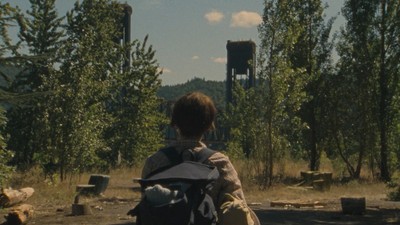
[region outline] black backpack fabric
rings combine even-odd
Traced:
[[[153,172],[144,179],[140,179],[139,182],[145,194],[137,206],[127,214],[137,216],[136,224],[141,225],[216,225],[216,210],[212,199],[207,193],[219,176],[217,168],[204,164],[204,163],[215,151],[205,148],[198,152],[190,150],[186,150],[182,152],[184,155],[178,153],[173,147],[160,150],[170,161],[169,165]]]

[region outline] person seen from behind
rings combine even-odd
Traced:
[[[211,98],[200,92],[191,92],[179,98],[173,107],[170,125],[175,128],[178,136],[177,141],[171,144],[171,145],[180,156],[185,155],[185,152],[190,150],[196,152],[201,151],[207,147],[202,141],[203,135],[208,131],[213,129],[217,111]],[[227,156],[220,152],[215,152],[204,163],[217,168],[220,175],[214,184],[209,194],[212,198],[218,214],[218,224],[223,225],[259,225],[259,221],[253,211],[247,206],[241,183],[236,170]],[[142,170],[142,178],[146,178],[154,172],[161,168],[168,166],[169,160],[159,151],[148,157]]]

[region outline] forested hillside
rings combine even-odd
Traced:
[[[211,96],[218,108],[221,108],[225,106],[225,92],[226,94],[225,86],[225,82],[221,81],[207,81],[203,79],[199,78],[195,78],[190,80],[183,84],[172,85],[168,86],[163,86],[158,90],[157,95],[162,98],[169,101],[171,100],[175,100],[186,93],[194,91],[199,91]]]

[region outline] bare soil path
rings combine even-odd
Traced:
[[[318,209],[310,208],[270,207],[269,202],[264,202],[260,205],[252,206],[259,218],[262,224],[287,225],[313,224],[318,225],[326,224],[337,225],[367,225],[400,224],[400,202],[390,202],[381,200],[367,201],[367,212],[363,215],[344,215],[341,211],[341,207],[339,201],[333,200],[324,207]],[[135,219],[125,214],[137,203],[137,199],[125,199],[112,197],[112,198],[99,197],[88,200],[87,204],[91,205],[92,215],[76,216],[71,216],[71,205],[58,206],[52,205],[46,205],[36,206],[36,210],[35,215],[28,224],[35,224],[40,225],[44,224],[53,225],[63,224],[76,225],[135,225]],[[5,215],[7,211],[2,209],[0,215]]]
[[[343,190],[341,186],[334,187],[327,193],[303,191],[302,190],[290,189],[285,186],[259,193],[247,190],[246,195],[249,205],[255,212],[263,225],[271,224],[276,225],[380,225],[388,224],[391,225],[400,225],[400,202],[395,202],[383,200],[386,196],[383,190],[384,185],[375,185],[376,187],[371,190],[372,184],[361,186],[356,185],[347,187]],[[133,191],[132,180],[127,180],[122,183],[111,182],[103,197],[82,198],[80,202],[88,204],[92,210],[92,215],[77,216],[71,216],[72,208],[72,200],[64,201],[69,203],[56,203],[49,198],[48,191],[38,188],[32,199],[28,199],[27,203],[33,205],[35,209],[34,217],[27,224],[44,225],[135,225],[135,219],[125,214],[136,205],[140,195],[137,191]],[[350,195],[356,193],[366,197],[366,213],[362,215],[343,215],[339,196],[345,194],[346,191],[350,191]],[[290,205],[282,207],[271,207],[271,201],[277,200],[298,202],[299,201],[313,202],[318,201],[323,203],[323,207],[311,208],[313,207],[304,207],[296,208]],[[0,224],[5,221],[4,216],[8,213],[8,209],[0,209]],[[61,192],[65,191],[56,187],[56,191]]]

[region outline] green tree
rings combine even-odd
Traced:
[[[258,86],[245,92],[237,84],[234,94],[233,104],[228,111],[227,118],[231,131],[231,143],[240,148],[256,161],[262,168],[256,167],[257,176],[261,178],[260,183],[264,188],[271,185],[274,173],[273,169],[275,161],[288,151],[290,144],[290,135],[287,131],[302,127],[295,114],[306,97],[302,90],[306,81],[305,73],[300,69],[292,69],[289,57],[290,50],[294,47],[293,44],[298,37],[301,26],[295,19],[294,3],[289,1],[283,1],[265,0],[264,5],[263,23],[259,27],[259,34],[261,39],[259,65],[259,73],[257,74]]]
[[[8,165],[9,161],[12,157],[12,153],[7,149],[6,138],[7,140],[7,135],[5,131],[5,127],[7,122],[7,118],[5,115],[5,102],[10,101],[13,97],[11,94],[5,91],[1,87],[0,96],[0,160],[0,185],[3,185],[10,175],[13,169],[13,168]],[[16,50],[17,46],[13,45],[10,38],[8,34],[8,29],[12,24],[16,23],[17,16],[18,10],[11,7],[8,3],[4,4],[0,2],[0,63],[3,64],[9,63],[10,58],[4,55],[12,53]],[[1,72],[1,76],[3,80],[8,81],[9,75]]]
[[[19,43],[13,43],[9,35],[8,30],[9,26],[16,26],[19,16],[19,10],[15,8],[11,7],[9,3],[4,4],[0,1],[0,58],[0,63],[4,65],[15,59],[12,56],[17,53],[17,50],[19,46]],[[0,75],[7,80],[10,78],[5,74],[0,71]]]
[[[54,66],[57,61],[57,52],[61,45],[61,40],[64,33],[61,28],[61,22],[63,18],[59,18],[55,9],[55,0],[30,0],[31,5],[31,9],[27,11],[27,16],[23,17],[21,16],[19,20],[20,31],[19,35],[21,42],[25,43],[29,52],[29,56],[19,66],[24,68],[13,83],[12,90],[19,93],[43,93],[52,91],[49,85],[50,73],[54,73]],[[25,167],[35,163],[36,159],[39,159],[41,163],[47,163],[54,157],[47,150],[50,131],[48,117],[48,95],[43,95],[37,98],[32,98],[29,103],[23,104],[15,105],[9,114],[10,118],[9,129],[11,136],[9,142],[9,146],[14,149],[16,154],[14,159],[20,167]]]
[[[143,43],[136,41],[133,44],[132,60],[131,65],[128,69],[118,76],[117,89],[118,91],[115,100],[112,104],[112,111],[115,119],[111,128],[108,132],[108,136],[113,155],[112,158],[115,163],[118,151],[126,165],[132,166],[144,159],[161,147],[164,139],[162,134],[161,127],[166,125],[166,117],[158,110],[162,100],[157,97],[157,91],[162,83],[159,77],[161,73],[158,69],[158,64],[155,58],[155,52],[151,46],[147,47],[147,43],[148,37],[146,36]]]
[[[359,178],[362,166],[366,157],[370,156],[370,165],[373,165],[375,155],[377,136],[377,123],[376,119],[377,106],[376,102],[377,84],[377,69],[375,44],[377,40],[377,36],[374,30],[374,23],[378,1],[366,1],[350,0],[345,2],[342,12],[347,22],[345,27],[341,29],[340,40],[337,46],[337,50],[340,57],[337,65],[338,69],[337,75],[330,77],[329,88],[331,96],[329,100],[331,109],[328,112],[328,118],[327,122],[331,140],[333,144],[333,148],[337,150],[336,154],[338,154],[345,164],[349,175],[354,178]]]
[[[331,54],[333,47],[333,42],[330,38],[331,30],[334,18],[329,19],[326,23],[323,15],[324,9],[321,0],[298,1],[294,6],[293,12],[295,16],[294,19],[297,24],[303,24],[299,30],[299,34],[294,41],[294,46],[288,52],[292,68],[297,69],[305,70],[308,76],[308,81],[305,90],[309,100],[303,103],[299,114],[303,122],[307,124],[307,129],[302,130],[303,135],[302,142],[303,148],[307,150],[307,154],[309,161],[309,166],[310,170],[319,170],[319,160],[322,149],[317,146],[322,146],[321,141],[323,138],[324,129],[322,121],[323,101],[322,101],[324,77],[329,73],[331,66]]]
[[[103,137],[105,129],[110,126],[111,118],[106,109],[107,102],[110,97],[111,89],[119,72],[123,61],[122,57],[125,53],[117,40],[121,37],[121,20],[123,11],[121,5],[114,1],[106,0],[86,0],[81,3],[76,2],[74,8],[67,15],[66,40],[61,49],[62,62],[59,70],[50,79],[53,92],[49,101],[52,111],[48,113],[51,126],[50,148],[54,151],[55,157],[60,166],[60,176],[63,180],[68,173],[80,173],[91,168],[104,166],[106,162],[100,160],[99,155],[108,149]]]
[[[396,129],[396,125],[392,123],[399,114],[399,109],[395,107],[399,93],[400,71],[398,64],[398,60],[400,49],[398,44],[399,42],[400,6],[400,2],[395,0],[381,0],[380,2],[377,20],[376,30],[379,34],[379,113],[379,117],[378,121],[380,134],[380,165],[381,179],[387,181],[391,179],[390,171],[392,166],[387,162],[394,146],[390,144],[390,137]]]

